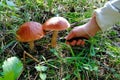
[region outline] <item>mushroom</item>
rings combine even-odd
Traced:
[[[31,50],[34,48],[34,41],[40,39],[44,36],[44,31],[43,33],[42,25],[40,23],[31,21],[29,22],[25,22],[27,23],[22,24],[16,32],[16,39],[21,42],[28,42]]]
[[[58,31],[63,30],[64,30],[70,27],[70,24],[65,18],[61,17],[53,17],[49,19],[43,24],[43,30],[53,30],[53,33],[51,43],[51,47],[54,47],[52,48],[56,47],[56,43],[58,34]]]

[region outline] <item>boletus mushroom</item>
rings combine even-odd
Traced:
[[[40,39],[44,36],[44,31],[43,33],[42,25],[40,23],[31,21],[30,22],[26,22],[20,26],[18,30],[16,32],[16,39],[21,42],[28,42],[31,50],[34,48],[34,41]]]
[[[56,47],[56,42],[57,44],[56,40],[57,42],[58,31],[63,30],[64,30],[70,27],[70,24],[65,18],[61,17],[53,17],[49,19],[43,24],[43,29],[44,31],[48,30],[52,30],[53,32],[51,43],[51,47],[54,47],[52,48]]]

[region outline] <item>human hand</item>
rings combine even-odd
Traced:
[[[72,29],[70,33],[64,38],[66,38],[66,42],[68,44],[73,46],[78,45],[84,45],[85,43],[86,42],[82,39],[76,40],[70,41],[72,42],[67,41],[68,40],[78,37],[80,37],[88,39],[93,36],[99,31],[100,31],[100,27],[98,25],[96,21],[96,19],[95,15],[93,15],[89,22],[81,26],[76,27]]]
[[[84,39],[88,39],[90,37],[87,33],[85,29],[85,26],[87,25],[83,25],[81,26],[80,26],[73,28],[71,32],[65,37],[66,39],[66,44],[73,45],[71,46],[80,45],[84,45],[85,43]],[[71,40],[72,39],[72,41],[68,41]]]

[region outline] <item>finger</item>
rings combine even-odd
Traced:
[[[75,33],[72,31],[65,37],[66,40],[73,39],[71,38],[75,37]]]
[[[70,45],[71,44],[67,41],[66,40],[66,44]]]
[[[85,41],[83,39],[81,42],[82,47],[83,46],[85,45]]]
[[[78,40],[76,44],[77,45],[81,45],[82,40]]]
[[[73,40],[70,44],[70,45],[75,46],[77,41],[75,40]]]

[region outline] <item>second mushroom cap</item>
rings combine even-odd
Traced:
[[[46,30],[59,30],[57,31],[61,30],[64,30],[70,27],[70,24],[69,23],[65,18],[61,17],[53,17],[49,19],[43,24],[43,29]]]

